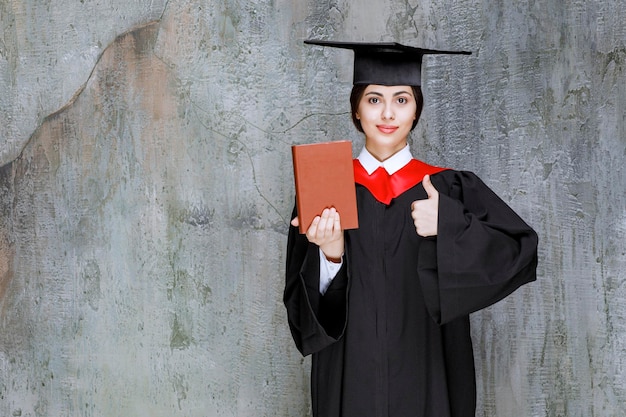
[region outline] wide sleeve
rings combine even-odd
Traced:
[[[287,316],[290,329],[297,348],[305,356],[318,351],[336,342],[342,335],[345,329],[347,317],[347,293],[348,281],[346,260],[324,295],[319,294],[319,247],[309,242],[305,235],[299,233],[297,228],[290,226],[287,245],[285,290],[283,296],[283,301],[287,311]]]
[[[506,204],[475,175],[469,172],[455,172],[432,176],[433,185],[439,190],[439,213],[438,234],[436,238],[426,240],[420,245],[418,272],[429,312],[438,323],[443,324],[491,305],[506,297],[522,285],[536,279],[538,237],[534,230],[529,226]]]

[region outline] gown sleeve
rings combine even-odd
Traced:
[[[529,226],[506,204],[475,175],[469,172],[454,172],[432,176],[432,182],[439,191],[439,213],[438,234],[436,238],[426,239],[420,246],[418,260],[418,272],[423,289],[428,310],[437,323],[444,324],[498,302],[524,284],[536,280],[538,237],[534,230]]]
[[[286,269],[286,280],[283,301],[286,308],[288,321],[292,336],[299,351],[305,356],[319,351],[340,339],[345,329],[347,316],[347,263],[345,259],[341,268],[323,296],[319,292],[319,247],[309,242],[304,234],[298,233],[298,228],[290,226],[287,246]]]

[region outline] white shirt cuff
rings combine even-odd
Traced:
[[[324,295],[343,264],[343,260],[339,263],[335,263],[328,260],[321,249],[319,249],[320,263],[320,273],[319,290],[322,295]]]

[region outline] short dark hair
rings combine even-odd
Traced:
[[[359,104],[365,91],[368,86],[367,84],[357,84],[353,86],[350,96],[351,114],[353,123],[359,132],[363,133],[363,130],[360,121],[356,116]],[[411,129],[412,131],[418,123],[423,107],[423,97],[420,86],[411,86],[416,102],[416,116]]]

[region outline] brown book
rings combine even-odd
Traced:
[[[327,142],[292,146],[292,150],[296,196],[296,202],[299,220],[300,233],[306,233],[314,218],[322,213],[325,208],[335,207],[339,213],[342,229],[353,229],[358,228],[358,221],[351,142],[346,141]]]

